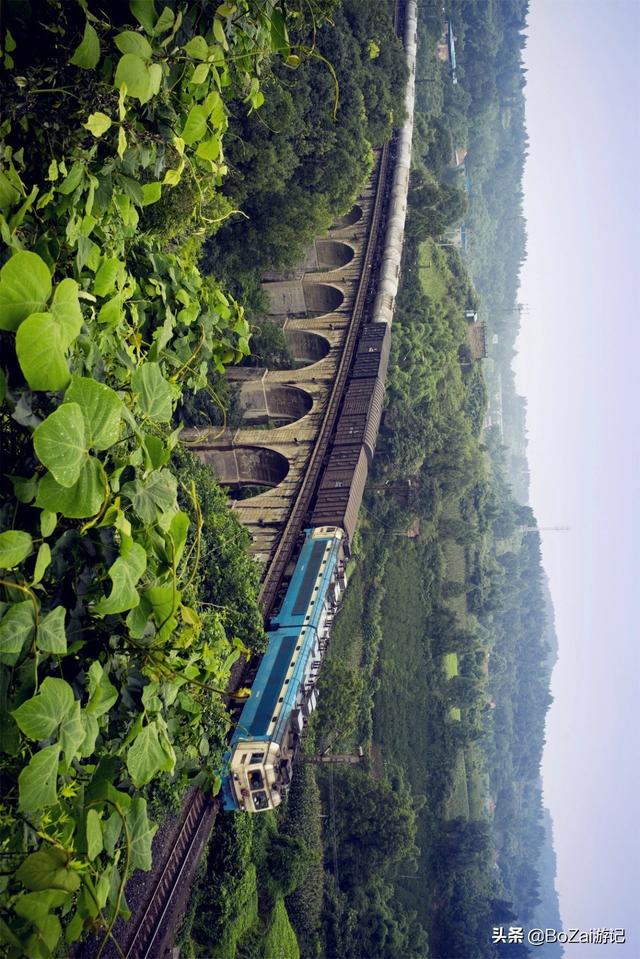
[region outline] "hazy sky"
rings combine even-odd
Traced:
[[[543,768],[545,800],[554,818],[561,914],[566,928],[627,927],[627,946],[566,946],[569,959],[604,956],[640,958],[640,653],[640,562],[639,408],[640,334],[639,262],[640,242],[640,0],[531,0],[527,49],[527,122],[530,144],[524,183],[529,255],[522,276],[521,299],[530,309],[523,318],[516,365],[519,391],[527,396],[531,498],[540,525],[569,525],[571,531],[543,533],[544,564],[551,581],[560,651],[551,686],[555,701],[548,716]]]

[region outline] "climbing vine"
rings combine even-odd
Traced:
[[[110,20],[91,0],[40,0],[26,22],[15,12],[1,37],[3,118],[0,128],[0,234],[5,248],[0,276],[0,392],[3,439],[0,517],[0,939],[5,955],[46,959],[90,929],[108,939],[117,916],[129,916],[124,889],[132,869],[150,869],[154,827],[148,818],[146,790],[159,777],[170,775],[185,783],[220,785],[209,768],[211,716],[221,729],[226,721],[219,696],[244,645],[235,633],[234,617],[204,601],[199,566],[203,522],[196,483],[184,481],[173,462],[180,431],[172,426],[174,410],[184,392],[204,389],[209,373],[247,355],[249,329],[241,307],[197,267],[201,243],[228,216],[237,215],[217,192],[226,171],[223,146],[231,103],[253,112],[262,106],[261,71],[265,59],[278,54],[294,70],[303,52],[290,48],[285,7],[274,0],[239,0],[233,3],[171,3],[158,12],[151,0],[133,0]],[[177,209],[185,210],[178,238],[162,231]]]

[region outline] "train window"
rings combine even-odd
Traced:
[[[252,753],[250,763],[252,765],[262,763],[264,759],[264,752],[258,752],[256,753]]]
[[[245,764],[248,756],[250,754],[246,753],[243,753],[241,757],[241,764]]]
[[[299,651],[301,649],[301,645],[299,645],[296,647],[296,651]]]
[[[271,723],[275,723],[277,720],[277,716],[274,716],[271,721]]]
[[[262,810],[268,808],[268,801],[267,796],[265,791],[254,793],[252,797],[254,808],[257,810]]]
[[[278,701],[280,702],[278,703],[282,703],[284,701],[284,697],[280,697]]]
[[[250,771],[248,775],[249,786],[252,791],[264,788],[264,782],[261,772],[257,771]]]
[[[285,684],[288,684],[290,681],[288,677],[286,680],[285,678]]]

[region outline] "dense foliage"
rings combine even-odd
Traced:
[[[171,419],[184,392],[205,389],[212,371],[247,354],[249,327],[240,306],[198,268],[201,244],[232,209],[219,188],[228,169],[223,150],[231,110],[256,111],[264,104],[260,73],[274,53],[294,70],[312,47],[290,44],[283,12],[273,0],[221,4],[214,10],[202,3],[172,3],[158,12],[150,0],[134,0],[105,14],[95,5],[42,1],[12,8],[3,28],[0,232],[5,249],[0,277],[1,394],[2,410],[0,677],[2,814],[0,828],[3,862],[0,938],[7,956],[50,957],[63,936],[69,944],[90,927],[107,939],[118,915],[129,915],[123,889],[133,868],[149,869],[154,828],[147,817],[147,797],[168,781],[178,796],[188,783],[216,783],[217,744],[226,726],[220,699],[235,660],[261,633],[255,574],[244,552],[246,541],[206,471],[176,450],[179,433]]]

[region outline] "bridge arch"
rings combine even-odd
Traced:
[[[283,332],[286,343],[295,361],[298,366],[308,366],[321,360],[328,355],[331,347],[327,338],[315,332],[298,329],[292,329],[285,327]]]
[[[320,239],[315,242],[316,259],[319,272],[327,272],[338,270],[347,265],[352,261],[355,255],[355,251],[351,245],[341,240],[327,239]]]
[[[303,283],[303,291],[305,304],[307,312],[313,313],[321,315],[337,311],[343,303],[345,298],[343,292],[337,287],[330,284],[322,283]]]
[[[331,225],[331,229],[334,230],[342,229],[354,225],[362,219],[363,213],[362,207],[356,203],[348,213],[338,219]]]
[[[234,447],[207,449],[198,451],[199,457],[212,468],[220,484],[234,491],[239,491],[244,487],[251,491],[255,487],[259,488],[255,492],[262,492],[264,488],[273,488],[285,479],[289,471],[289,463],[285,456],[275,450],[269,448],[246,446],[232,446]]]
[[[265,424],[273,428],[283,426],[299,420],[312,410],[313,398],[306,390],[289,384],[267,382],[261,381],[248,381],[241,388],[240,400],[244,409],[243,420],[246,425],[254,425]]]

